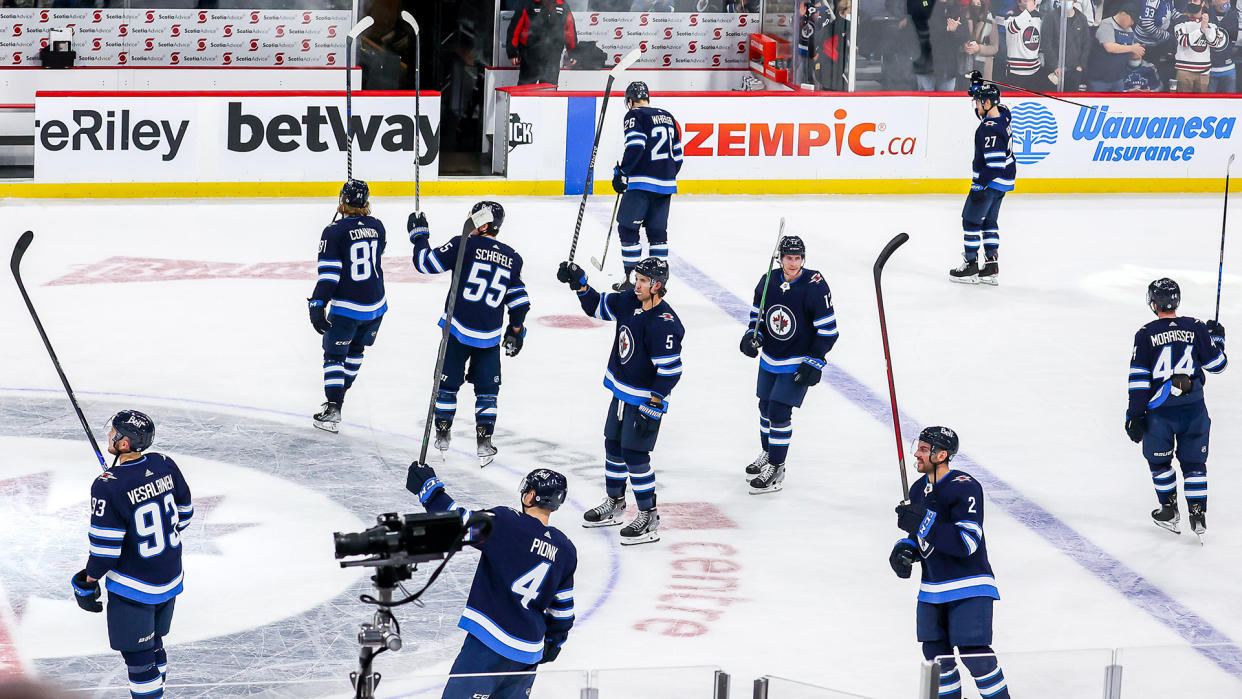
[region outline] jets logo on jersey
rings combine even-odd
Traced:
[[[809,283],[814,284],[818,282],[824,280],[821,274],[817,272],[812,277]]]
[[[776,305],[769,311],[767,324],[772,337],[779,340],[784,340],[790,338],[796,330],[796,322],[794,314],[785,305]]]
[[[1037,51],[1040,47],[1040,33],[1038,29],[1033,26],[1027,26],[1023,32],[1022,39],[1024,45],[1028,50]]]
[[[674,316],[670,313],[665,313],[660,314],[659,318],[666,321],[670,322],[674,320]]]
[[[954,478],[952,482],[969,482],[972,480],[970,476],[964,474]]]
[[[623,365],[633,356],[634,342],[630,329],[627,327],[622,327],[618,336],[617,346],[618,358]]]
[[[107,481],[116,480],[116,476],[109,471],[104,471],[99,477],[98,475],[98,480],[103,481]]]

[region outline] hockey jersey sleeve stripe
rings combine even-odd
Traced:
[[[978,549],[978,543],[971,535],[964,531],[959,533],[967,548],[967,555],[973,555]]]
[[[981,538],[983,535],[982,527],[976,522],[968,520],[963,520],[955,522],[956,526],[972,533],[977,537]]]
[[[838,330],[834,328],[832,329],[822,329],[818,330],[816,334],[819,336],[828,337],[833,337],[838,335]]]
[[[125,530],[121,529],[114,529],[95,525],[91,525],[88,530],[89,535],[98,538],[103,539],[122,540],[125,536]]]
[[[340,274],[330,273],[320,273],[317,278],[317,282],[318,281],[340,282]]]
[[[575,613],[572,606],[568,609],[563,609],[549,608],[546,612],[548,616],[558,619],[571,619],[575,618]]]
[[[645,144],[645,139],[638,137],[630,137],[625,143],[625,147],[627,148],[635,146],[639,147],[643,147]]]
[[[1148,375],[1151,373],[1148,369],[1141,367],[1131,366],[1130,371],[1130,376],[1141,375]]]
[[[1227,361],[1226,356],[1222,351],[1217,357],[1203,366],[1204,370],[1215,373],[1221,371],[1224,367]]]
[[[555,593],[554,598],[557,601],[573,601],[574,588],[568,588],[563,590],[562,590]]]
[[[680,354],[672,354],[674,355],[658,356],[651,357],[652,364],[658,366],[671,364],[676,362],[680,362]]]
[[[529,305],[529,297],[524,294],[518,297],[507,300],[506,306],[511,310],[520,306]]]
[[[439,260],[437,255],[432,250],[420,250],[417,266],[420,272],[428,274],[435,274],[444,273],[445,269]]]
[[[629,129],[624,132],[624,136],[628,139],[636,137],[646,141],[646,135],[643,131],[635,129]]]
[[[1138,381],[1130,381],[1128,385],[1128,390],[1146,390],[1151,388],[1151,384],[1149,380],[1142,380]]]
[[[681,376],[683,366],[680,362],[675,365],[669,366],[664,366],[657,369],[656,374],[662,376]]]
[[[91,543],[89,546],[89,555],[98,556],[109,558],[119,558],[121,554],[122,548],[119,546],[114,547],[102,546]]]
[[[343,269],[343,264],[340,260],[324,259],[318,259],[318,267],[330,267],[338,269]]]
[[[817,326],[822,326],[826,325],[830,323],[835,323],[835,312],[830,314],[822,317],[813,321],[813,325]]]

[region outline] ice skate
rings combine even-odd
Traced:
[[[631,273],[627,272],[625,277],[622,281],[617,283],[612,286],[613,291],[618,293],[631,292],[634,290],[634,285],[631,280]]]
[[[583,528],[614,526],[622,524],[621,515],[625,512],[626,504],[624,496],[616,498],[606,497],[601,504],[584,513]]]
[[[313,423],[316,428],[333,433],[337,433],[339,424],[341,420],[341,404],[333,402],[324,402],[321,406],[321,411],[313,415]]]
[[[750,486],[749,494],[759,494],[782,491],[786,468],[783,464],[773,464],[768,462],[763,467],[758,476],[749,482]]]
[[[978,274],[978,282],[996,286],[998,283],[998,273],[999,265],[997,259],[987,259]]]
[[[435,437],[434,444],[435,448],[441,452],[442,459],[445,458],[445,454],[449,448],[451,440],[451,422],[447,420],[437,419],[435,422]]]
[[[1164,505],[1158,509],[1152,511],[1151,515],[1154,523],[1159,526],[1167,530],[1180,535],[1180,514],[1178,510],[1176,494],[1170,500],[1168,504]]]
[[[952,281],[960,283],[971,284],[977,284],[979,281],[979,269],[977,260],[967,260],[963,256],[963,262],[956,268],[950,270],[949,273]]]
[[[769,458],[767,452],[761,452],[761,454],[745,468],[745,480],[748,483],[760,474],[764,466],[769,463]]]
[[[488,427],[480,425],[476,427],[476,436],[477,448],[476,453],[479,459],[479,464],[481,468],[490,464],[499,450],[491,442],[492,434]]]
[[[1202,504],[1190,504],[1189,513],[1189,521],[1190,527],[1198,537],[1201,545],[1206,544],[1206,512]]]
[[[660,537],[658,532],[659,522],[658,510],[654,507],[649,510],[639,510],[636,517],[632,522],[621,529],[620,534],[622,545],[634,545],[659,541]]]

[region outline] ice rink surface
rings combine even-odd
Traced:
[[[913,697],[921,652],[914,638],[915,580],[898,580],[887,567],[900,491],[871,272],[876,253],[898,231],[912,235],[885,271],[885,297],[906,441],[925,424],[946,424],[962,435],[958,467],[980,478],[987,492],[986,536],[1002,599],[996,606],[994,642],[1015,697],[1099,697],[1113,648],[1123,647],[1124,697],[1242,697],[1242,531],[1238,368],[1210,378],[1206,391],[1213,429],[1207,545],[1157,529],[1147,515],[1155,500],[1146,463],[1122,430],[1133,332],[1153,317],[1143,302],[1148,281],[1166,275],[1181,283],[1185,315],[1212,316],[1220,227],[1220,196],[1008,196],[1001,215],[1000,287],[952,285],[945,274],[961,254],[960,197],[675,197],[670,222],[673,274],[667,299],[685,323],[684,371],[654,454],[663,541],[622,550],[615,529],[584,530],[579,517],[602,496],[602,425],[609,396],[601,383],[612,327],[585,321],[574,294],[553,278],[574,226],[577,199],[508,197],[502,239],[522,253],[532,308],[524,351],[504,364],[495,464],[480,470],[473,455],[470,398],[463,394],[449,458],[430,458],[456,499],[476,506],[515,505],[519,476],[542,464],[568,473],[571,502],[552,518],[578,546],[577,623],[558,661],[536,683],[534,697],[574,697],[584,670],[712,665],[733,674],[735,695],[749,696],[749,680],[766,673],[873,697]],[[306,317],[318,235],[333,213],[331,200],[3,203],[5,254],[22,229],[37,233],[23,268],[27,285],[96,433],[120,406],[145,410],[158,422],[155,449],[176,458],[192,487],[198,512],[185,537],[186,585],[169,638],[169,696],[345,696],[356,656],[355,629],[371,612],[355,598],[369,586],[361,573],[336,568],[329,534],[368,527],[380,511],[422,511],[403,487],[405,466],[417,455],[439,335],[435,325],[449,279],[414,274],[404,224],[413,199],[374,199],[389,235],[384,264],[390,310],[346,402],[339,436],[314,430],[309,417],[322,401],[321,350]],[[3,360],[0,364],[0,675],[37,675],[94,697],[123,695],[124,663],[108,648],[103,619],[76,609],[67,581],[86,561],[89,486],[98,468],[13,284],[0,284]],[[758,452],[754,362],[736,351],[747,310],[781,218],[808,243],[808,267],[826,274],[841,330],[822,383],[796,414],[784,491],[751,497],[741,473]],[[464,552],[427,594],[425,608],[400,608],[405,649],[380,655],[381,696],[435,696],[420,676],[446,672],[464,634],[455,628],[477,557]],[[710,697],[709,670],[599,672],[600,697]],[[620,276],[616,240],[606,276],[588,267],[602,249],[612,197],[590,202],[577,257],[598,289]],[[473,198],[424,198],[435,245],[457,233]],[[1221,322],[1242,334],[1242,258],[1235,243],[1227,252]],[[785,686],[780,698],[837,696]]]

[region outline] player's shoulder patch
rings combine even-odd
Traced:
[[[99,481],[105,482],[117,480],[117,477],[110,471],[105,471],[97,477],[98,482]]]
[[[951,479],[951,482],[956,483],[964,483],[973,482],[973,478],[969,475],[964,473],[962,473]]]
[[[675,322],[676,318],[675,314],[668,312],[661,312],[657,317],[662,320],[670,322]]]

